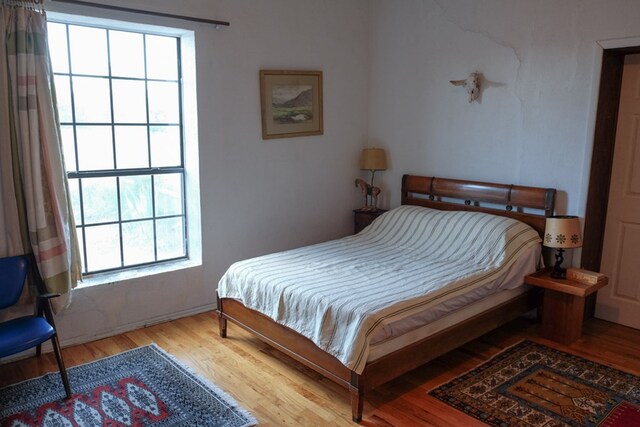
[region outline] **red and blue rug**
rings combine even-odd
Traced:
[[[54,373],[0,389],[0,425],[14,427],[50,426],[60,427],[183,426],[217,426],[240,427],[257,425],[256,420],[229,396],[208,381],[198,376],[156,345],[150,345],[69,369],[68,373],[73,393],[72,399],[64,400],[64,390],[58,373]]]
[[[640,426],[640,377],[529,341],[523,341],[502,352],[478,367],[431,391],[431,395],[451,406],[491,426],[571,427],[629,427]]]

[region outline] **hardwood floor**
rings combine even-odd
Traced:
[[[234,325],[229,324],[228,338],[223,339],[218,336],[217,316],[210,312],[161,324],[81,345],[65,348],[63,352],[67,368],[154,342],[230,394],[265,426],[353,426],[348,392],[271,348]],[[362,426],[480,426],[485,425],[427,396],[427,391],[478,365],[505,348],[527,338],[640,376],[640,331],[593,319],[586,322],[583,337],[567,347],[539,338],[539,325],[530,320],[518,319],[369,393],[366,398]],[[53,354],[49,353],[38,358],[34,357],[0,366],[0,387],[57,370]]]

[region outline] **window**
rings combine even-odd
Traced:
[[[51,21],[48,25],[50,51],[55,80],[64,154],[83,263],[83,273],[103,272],[179,259],[187,257],[187,220],[185,198],[184,142],[180,50],[180,37]]]

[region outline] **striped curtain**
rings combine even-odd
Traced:
[[[59,121],[57,115],[53,78],[46,37],[46,16],[37,3],[6,0],[0,0],[0,194],[1,198],[0,219],[0,257],[29,253],[33,253],[41,277],[48,292],[63,294],[64,298],[57,298],[57,309],[65,307],[70,303],[70,294],[80,276],[81,266],[67,182],[63,162]]]

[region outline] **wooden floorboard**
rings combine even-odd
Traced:
[[[217,320],[213,311],[133,331],[113,337],[63,349],[63,353],[68,367],[80,364],[154,342],[200,374],[212,381],[231,395],[265,426],[353,426],[348,392],[263,343],[238,327],[229,324],[228,339],[219,338]],[[569,346],[554,343],[539,337],[539,324],[527,319],[518,319],[399,378],[388,383],[369,393],[365,405],[362,426],[479,426],[483,424],[428,396],[429,390],[473,368],[502,350],[524,339],[530,339],[640,376],[640,331],[595,319],[586,321],[583,337]],[[0,387],[57,370],[53,354],[49,354],[0,365]]]

